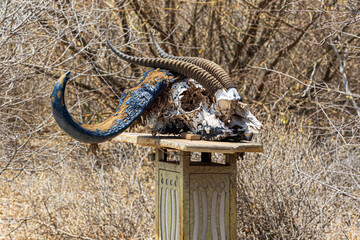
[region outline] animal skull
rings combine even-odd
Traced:
[[[261,127],[261,123],[250,113],[246,104],[240,102],[235,94],[226,92],[220,92],[217,96],[217,100],[215,104],[211,104],[210,99],[205,90],[202,86],[193,80],[188,80],[174,83],[171,88],[169,100],[166,105],[158,114],[151,114],[146,123],[153,128],[153,135],[158,133],[165,134],[172,133],[179,134],[185,131],[189,131],[195,134],[200,134],[205,140],[221,140],[225,139],[238,140],[244,139],[246,134],[253,133],[257,133]]]
[[[177,57],[166,54],[160,47],[152,36],[155,45],[162,58],[141,58],[127,55],[119,51],[108,41],[108,45],[114,53],[127,62],[156,69],[146,72],[134,88],[124,91],[121,97],[119,106],[113,116],[98,124],[92,125],[82,123],[74,119],[67,110],[64,98],[66,84],[69,79],[69,73],[62,76],[55,85],[51,97],[51,104],[54,117],[59,126],[72,137],[80,141],[91,143],[98,143],[112,139],[132,125],[145,114],[147,123],[153,127],[153,133],[173,133],[177,134],[188,131],[201,135],[204,139],[213,140],[234,140],[249,139],[248,134],[256,133],[261,128],[261,124],[250,112],[246,104],[241,102],[241,98],[234,87],[235,85],[223,69],[215,63],[205,59],[199,58]],[[167,96],[167,101],[159,102],[160,96]],[[152,107],[156,101],[160,104],[156,108]],[[165,92],[170,89],[169,93]]]

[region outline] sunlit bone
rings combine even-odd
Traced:
[[[204,139],[211,140],[233,139],[236,140],[246,139],[245,134],[257,133],[261,127],[261,123],[251,114],[246,104],[239,101],[236,95],[232,92],[223,91],[218,93],[215,104],[210,104],[210,99],[205,90],[201,85],[192,80],[178,82],[173,84],[170,91],[169,100],[165,107],[157,114],[151,114],[147,122],[153,129],[153,134],[162,133],[171,133],[178,134],[187,131],[201,135]]]

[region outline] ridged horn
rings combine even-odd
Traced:
[[[150,34],[153,42],[157,51],[162,58],[170,59],[188,62],[193,64],[207,71],[208,72],[220,82],[227,90],[231,88],[236,88],[235,85],[226,72],[217,64],[209,60],[197,57],[181,57],[175,56],[168,54],[161,48],[153,35],[151,31],[150,30]]]
[[[137,65],[148,67],[159,68],[169,70],[183,75],[187,77],[196,80],[200,84],[214,97],[217,91],[223,88],[220,82],[209,73],[205,70],[199,67],[194,64],[182,61],[169,59],[157,58],[150,58],[136,57],[125,54],[116,49],[108,40],[107,42],[111,50],[118,56],[122,59],[130,63]]]

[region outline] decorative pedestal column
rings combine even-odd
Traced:
[[[202,162],[191,162],[191,152],[184,151],[180,151],[180,162],[171,162],[166,160],[166,151],[157,147],[156,154],[156,227],[157,239],[219,239],[223,240],[228,239],[236,239],[236,154],[225,154],[225,164],[215,163],[211,163],[211,153],[202,153]]]
[[[222,142],[198,141],[187,140],[174,137],[154,137],[150,135],[126,133],[117,138],[124,142],[129,142],[140,145],[156,147],[156,193],[155,197],[156,205],[156,240],[195,239],[208,240],[206,239],[236,240],[236,216],[237,212],[236,205],[236,196],[237,154],[243,152],[262,152],[262,144],[249,142],[244,143]],[[168,161],[167,149],[177,150],[181,155],[179,161]],[[225,163],[216,163],[211,161],[211,153],[225,153]],[[191,161],[191,152],[201,152],[201,161]]]

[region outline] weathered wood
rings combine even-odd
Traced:
[[[229,226],[230,230],[230,235],[229,239],[231,240],[233,239],[237,239],[236,232],[237,224],[237,210],[236,199],[237,193],[236,195],[237,189],[237,165],[236,167],[237,162],[237,158],[235,154],[225,154],[225,161],[227,165],[229,165],[232,170],[229,174],[230,182],[230,190],[229,188],[231,198],[229,198],[230,202],[230,208],[229,212],[230,224]]]
[[[242,142],[225,142],[197,140],[197,141],[188,140],[173,136],[164,135],[152,136],[151,134],[127,133],[123,133],[114,139],[123,142],[132,143],[138,145],[153,147],[166,148],[176,149],[176,150],[192,152],[202,152],[225,153],[230,153],[253,152],[262,152],[262,144],[260,143],[244,141]]]
[[[201,140],[201,136],[196,134],[194,134],[182,133],[181,136],[181,138],[189,140]]]

